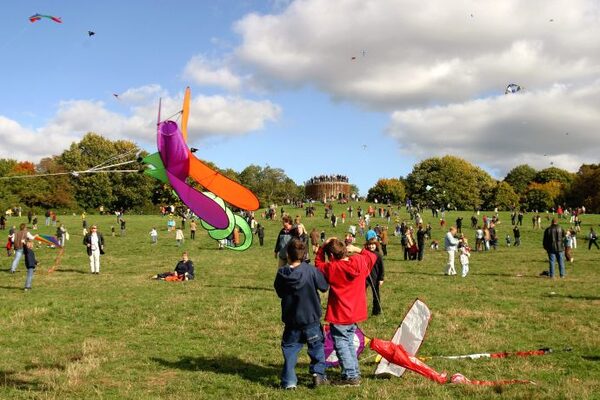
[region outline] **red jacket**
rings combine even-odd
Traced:
[[[365,286],[367,278],[376,260],[376,255],[364,248],[360,253],[350,256],[348,260],[333,260],[328,263],[325,259],[323,246],[318,249],[315,261],[315,265],[323,274],[330,285],[326,315],[325,320],[334,324],[348,325],[366,320],[368,316]]]

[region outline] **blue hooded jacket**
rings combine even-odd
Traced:
[[[317,290],[324,292],[328,290],[329,286],[321,272],[313,266],[303,262],[293,269],[288,265],[279,268],[275,279],[274,286],[278,295],[281,299],[282,320],[288,327],[299,328],[315,323],[321,322],[321,304],[319,295]]]

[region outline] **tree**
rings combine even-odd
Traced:
[[[583,164],[575,175],[574,180],[571,185],[566,197],[569,205],[573,207],[578,207],[585,206],[587,211],[593,213],[600,213],[600,164]]]
[[[303,197],[300,187],[290,178],[285,173],[283,169],[269,167],[271,166],[262,167],[255,165],[250,165],[238,174],[241,183],[253,192],[259,199],[262,206],[266,206],[275,203],[282,204],[287,199],[299,199]]]
[[[575,177],[575,174],[559,168],[554,167],[550,167],[542,170],[537,173],[534,179],[535,182],[540,183],[547,183],[552,181],[556,181],[560,182],[563,186],[567,186],[571,184]]]
[[[398,178],[393,178],[389,179],[379,179],[374,187],[370,188],[367,195],[367,201],[373,201],[376,199],[380,202],[386,202],[399,203],[405,200],[406,195],[406,191],[403,183]]]
[[[70,182],[74,189],[74,196],[79,206],[85,209],[96,209],[102,205],[107,209],[145,209],[152,206],[151,201],[156,185],[153,179],[143,174],[131,173],[96,173],[92,174],[82,174],[70,176]],[[60,164],[68,171],[80,171],[89,169],[111,159],[122,161],[126,159],[118,157],[128,154],[134,154],[139,150],[134,143],[122,140],[113,142],[94,133],[87,133],[79,143],[73,143],[70,148],[62,153],[59,158]],[[142,168],[137,162],[127,166],[132,169]]]
[[[500,181],[491,189],[489,197],[486,200],[485,204],[486,208],[490,209],[497,208],[501,210],[508,210],[515,206],[519,203],[519,196],[515,192],[512,186],[504,181]]]
[[[537,172],[534,168],[526,164],[522,164],[510,170],[504,179],[504,181],[511,185],[514,190],[517,194],[521,195],[525,193],[529,184],[536,178]]]
[[[406,177],[407,193],[412,200],[424,205],[440,207],[449,205],[458,209],[465,210],[479,207],[483,204],[482,193],[493,187],[494,181],[491,176],[481,169],[460,158],[452,156],[444,156],[444,157],[427,159],[415,165],[412,172]]]
[[[558,198],[561,195],[562,187],[561,183],[557,181],[552,181],[545,183],[538,183],[534,182],[529,185],[525,195],[527,207],[531,210],[545,211],[554,207]]]

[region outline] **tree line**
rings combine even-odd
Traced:
[[[463,159],[451,155],[426,159],[415,165],[411,173],[404,177],[378,180],[368,192],[367,200],[400,203],[408,199],[423,206],[448,207],[460,209],[508,209],[513,207],[541,211],[549,210],[560,205],[567,207],[585,206],[589,212],[600,213],[600,164],[582,165],[576,174],[554,167],[537,170],[528,165],[519,165],[512,169],[503,180],[495,180],[487,172]],[[93,211],[102,206],[106,210],[124,210],[132,212],[154,212],[159,205],[178,205],[178,200],[169,186],[142,173],[107,173],[77,174],[72,171],[85,171],[109,160],[122,161],[121,156],[135,154],[141,157],[148,155],[132,142],[123,140],[112,141],[94,133],[89,133],[60,154],[43,159],[37,164],[9,159],[0,159],[0,210],[19,206],[33,209],[80,210]],[[298,185],[279,168],[250,165],[240,172],[229,169],[220,169],[208,162],[216,170],[247,187],[257,195],[262,206],[304,199],[304,185]],[[144,165],[134,159],[126,168],[143,171]]]

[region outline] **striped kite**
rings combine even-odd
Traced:
[[[32,22],[32,23],[40,20],[43,18],[49,19],[57,23],[62,23],[62,21],[61,17],[52,16],[48,15],[44,15],[37,13],[29,17],[30,22]]]

